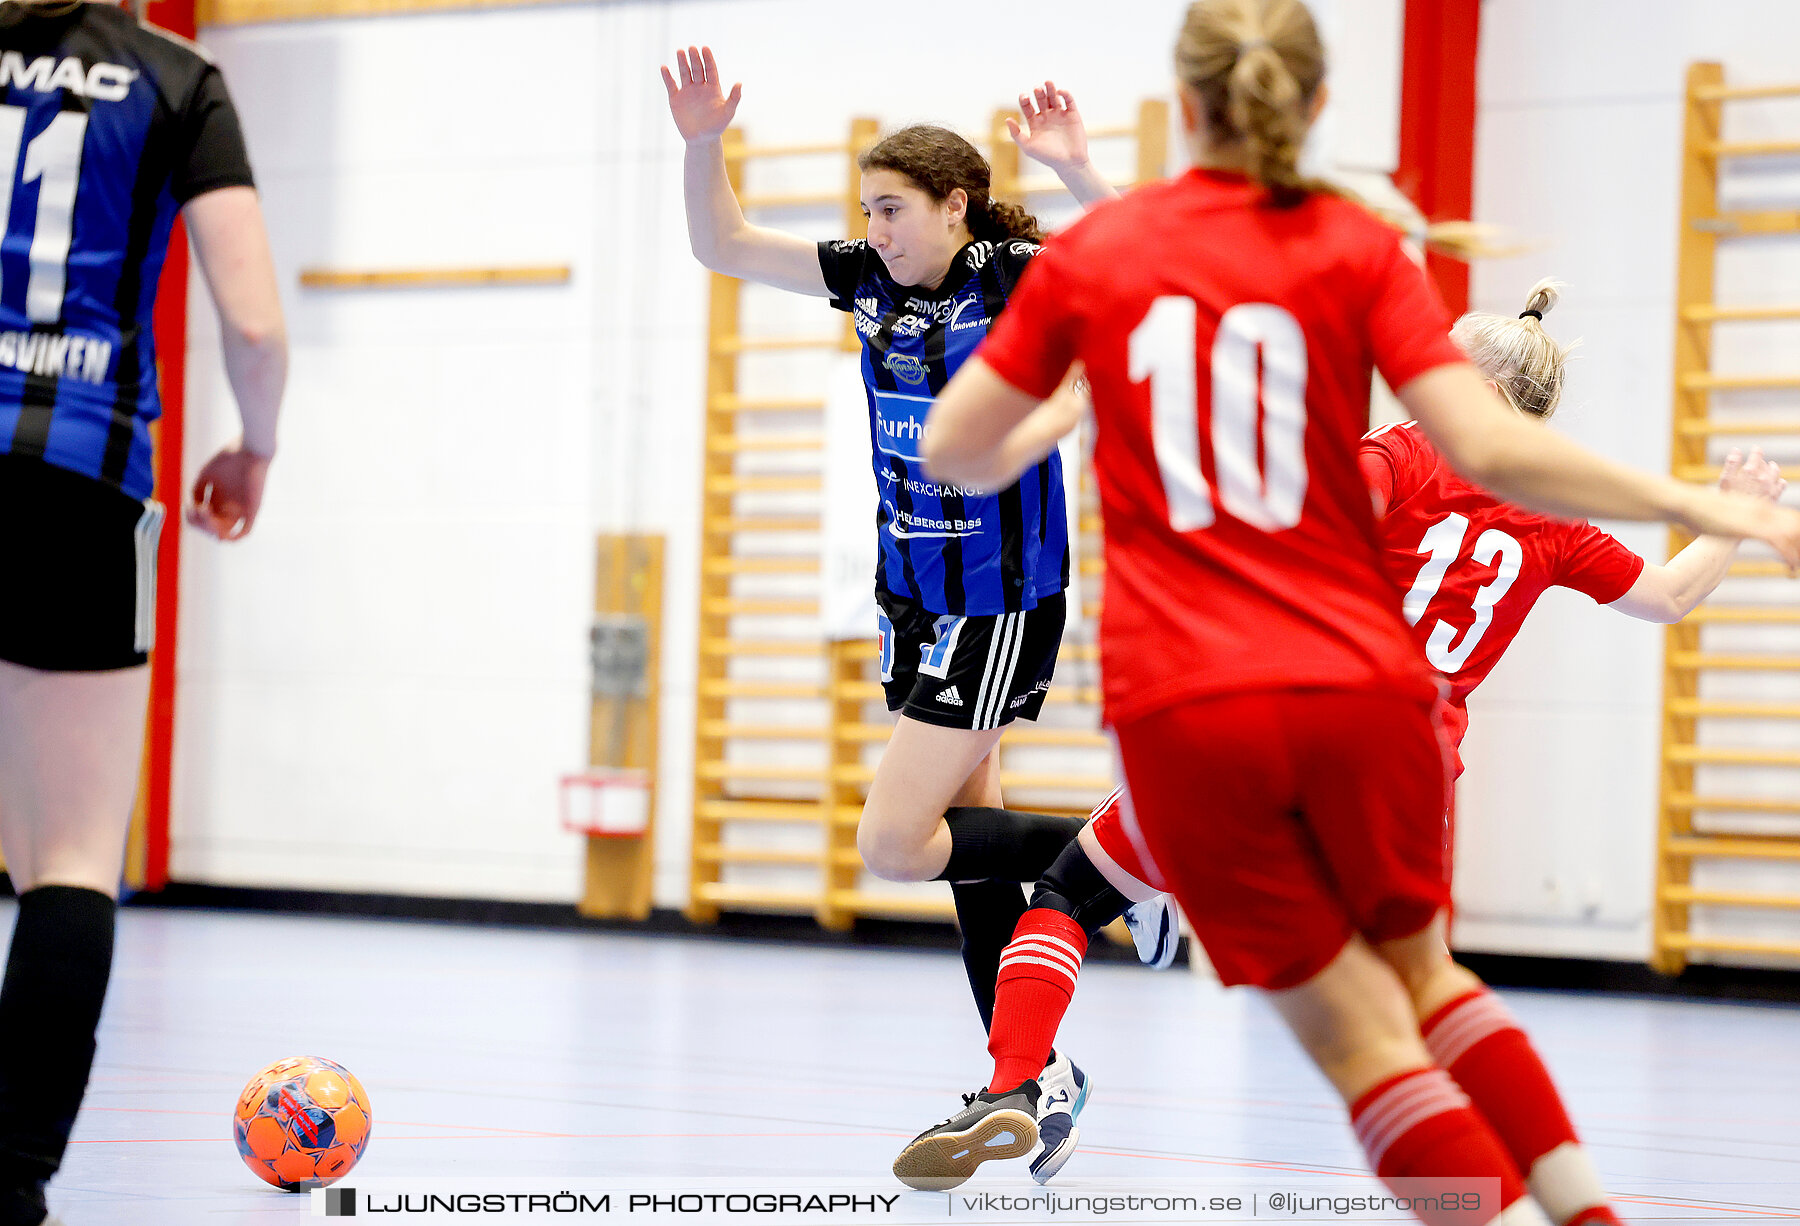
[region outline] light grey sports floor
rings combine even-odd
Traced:
[[[311,1199],[266,1189],[243,1167],[230,1138],[229,1112],[247,1076],[278,1057],[314,1053],[342,1062],[360,1077],[372,1100],[373,1143],[350,1181],[524,1177],[552,1192],[583,1179],[622,1177],[667,1181],[799,1177],[854,1179],[897,1193],[887,1168],[902,1142],[949,1113],[987,1073],[983,1039],[954,955],[318,917],[126,909],[92,1089],[50,1204],[72,1226],[262,1225],[311,1219]],[[1629,1220],[1719,1223],[1800,1219],[1800,1008],[1510,991],[1507,998],[1553,1066],[1604,1176]],[[1260,1002],[1186,974],[1099,964],[1088,969],[1064,1032],[1064,1046],[1095,1080],[1079,1152],[1057,1184],[1071,1190],[1173,1179],[1268,1190],[1287,1178],[1362,1193],[1373,1188],[1336,1100]],[[1021,1161],[984,1167],[975,1188],[1029,1191]]]

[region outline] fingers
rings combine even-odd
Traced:
[[[1067,91],[1058,90],[1052,81],[1046,80],[1042,86],[1034,87],[1029,94],[1023,93],[1018,96],[1019,111],[1029,121],[1043,120],[1059,112],[1071,112],[1075,109],[1072,97]]]
[[[191,526],[215,539],[225,539],[223,533],[223,519],[203,507],[189,507],[186,517],[187,521]]]
[[[203,475],[196,483],[192,495],[192,501],[186,510],[185,518],[190,525],[216,538],[220,538],[220,520],[212,506],[216,489],[211,480]]]
[[[1016,143],[1022,143],[1025,137],[1018,121],[1009,115],[1004,121],[1011,139]]]
[[[700,50],[706,80],[716,84],[719,79],[715,59],[710,46],[703,46]]]
[[[741,101],[741,95],[742,87],[741,83],[734,83],[734,84],[727,99],[727,103],[733,112]]]
[[[661,66],[661,75],[667,93],[671,99],[676,95],[678,88],[676,81],[666,66]]]

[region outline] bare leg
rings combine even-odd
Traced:
[[[1002,734],[1002,729],[970,730],[940,727],[902,715],[884,752],[864,806],[858,833],[858,847],[869,870],[891,881],[918,881],[936,879],[948,864],[952,840],[943,813],[955,804],[989,803],[984,797],[998,793],[998,770],[992,753]],[[984,799],[961,799],[966,795],[979,795]]]
[[[0,662],[0,845],[20,898],[0,994],[0,1224],[26,1226],[43,1219],[42,1184],[58,1169],[87,1084],[112,958],[117,893],[141,755],[148,668],[93,673],[49,673]]]
[[[149,679],[148,667],[86,673],[43,672],[0,661],[0,848],[17,892],[48,884],[80,886],[116,898],[123,867],[127,834],[138,782]]]
[[[1392,1076],[1431,1065],[1409,997],[1397,973],[1362,939],[1354,936],[1324,970],[1299,987],[1270,993],[1269,998],[1307,1053],[1348,1104]]]
[[[1082,828],[1077,837],[1083,850],[1101,876],[1131,904],[1145,902],[1163,892],[1134,875],[1118,863],[1105,851],[1093,829],[1094,823],[1090,823]]]
[[[1452,960],[1447,944],[1448,916],[1441,912],[1429,927],[1410,936],[1382,943],[1375,952],[1398,973],[1411,1001],[1416,1016],[1421,1022],[1445,1004],[1483,986],[1478,977]]]
[[[960,806],[978,806],[1001,807],[1003,803],[999,774],[999,756],[996,748],[989,751],[967,778],[950,803],[951,807]]]

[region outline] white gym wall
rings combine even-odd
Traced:
[[[228,549],[191,537],[185,555],[172,873],[181,881],[566,901],[579,893],[579,842],[556,829],[554,777],[586,759],[585,634],[595,531],[653,531],[668,535],[656,902],[679,907],[687,881],[704,277],[685,249],[677,139],[655,73],[677,45],[709,41],[746,96],[738,121],[763,143],[838,139],[851,115],[946,121],[980,135],[993,108],[1047,75],[1074,91],[1093,125],[1128,123],[1142,97],[1166,93],[1179,0],[1125,5],[1098,22],[1079,0],[1034,5],[1027,30],[1004,3],[911,5],[905,22],[818,0],[715,0],[693,3],[625,3],[228,28],[204,34],[233,83],[263,187],[294,336],[294,385],[266,513],[252,539]],[[1584,339],[1558,427],[1622,460],[1665,469],[1682,79],[1690,59],[1721,58],[1732,80],[1782,79],[1800,12],[1782,1],[1491,0],[1484,6],[1476,215],[1544,244],[1529,256],[1476,267],[1475,306],[1510,313],[1546,271],[1571,282],[1552,330]],[[1476,701],[1459,822],[1461,941],[1481,949],[1639,958],[1648,951],[1661,632],[1556,592]],[[1398,125],[1399,0],[1320,4],[1337,65],[1324,145],[1337,166],[1391,169]],[[566,263],[575,271],[566,288],[322,293],[297,289],[300,268]],[[190,458],[231,430],[204,292],[194,295]],[[1750,260],[1729,292],[1770,299],[1795,269]],[[1660,559],[1661,530],[1620,529],[1627,544]],[[772,309],[836,325],[823,304],[790,299]]]
[[[1472,307],[1514,315],[1536,278],[1554,274],[1569,283],[1566,297],[1545,323],[1559,338],[1581,338],[1556,428],[1613,457],[1656,471],[1668,472],[1677,237],[1685,73],[1693,60],[1720,60],[1730,83],[1791,81],[1800,34],[1800,7],[1780,0],[1582,0],[1487,0],[1482,9],[1475,213],[1540,247],[1520,258],[1476,264]],[[1649,952],[1661,708],[1662,630],[1599,608],[1578,594],[1558,590],[1547,596],[1505,659],[1473,701],[1458,825],[1459,945],[1480,949],[1640,959]],[[1720,263],[1719,302],[1791,301],[1800,270],[1792,240],[1740,246]],[[1800,328],[1760,325],[1717,331],[1718,368],[1760,373],[1794,369]],[[1792,164],[1728,169],[1727,190],[1752,207],[1793,207],[1800,183]],[[1730,139],[1787,138],[1800,129],[1800,107],[1791,101],[1730,105],[1725,116]],[[1701,786],[1724,794],[1791,794],[1793,772],[1745,772]],[[1712,648],[1792,651],[1792,636],[1728,629],[1707,631]],[[1667,532],[1654,526],[1606,525],[1653,562],[1667,558]],[[1792,935],[1778,917],[1743,912],[1730,920],[1741,935]],[[1782,417],[1780,397],[1739,393],[1728,401],[1733,411],[1760,404]],[[1741,726],[1724,730],[1726,743],[1746,744],[1755,731]],[[1759,593],[1738,580],[1740,600],[1769,599],[1767,586]],[[1773,453],[1791,467],[1800,454]]]
[[[178,881],[566,901],[579,893],[579,842],[555,826],[555,776],[586,762],[586,629],[595,531],[667,533],[657,903],[685,901],[690,794],[704,277],[685,247],[679,156],[656,69],[682,44],[709,41],[746,96],[739,120],[761,142],[835,140],[858,113],[892,124],[932,118],[980,135],[993,109],[1048,75],[1074,91],[1092,124],[1130,123],[1142,98],[1167,94],[1179,0],[1125,5],[1100,22],[1081,0],[1033,5],[1027,27],[1007,3],[915,3],[902,21],[820,0],[714,0],[708,3],[622,3],[214,29],[203,34],[233,84],[263,189],[293,335],[293,380],[266,512],[250,540],[226,549],[190,536],[184,555],[172,872]],[[1355,69],[1339,79],[1327,132],[1336,160],[1363,168],[1392,166],[1397,121],[1399,0],[1359,0],[1319,9]],[[324,292],[297,288],[301,268],[566,263],[575,269],[569,286],[545,289]],[[190,458],[232,432],[205,293],[194,294]],[[794,301],[779,308],[815,315],[822,331],[837,323],[823,303]]]

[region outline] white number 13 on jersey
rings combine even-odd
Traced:
[[[1220,318],[1210,360],[1212,441],[1219,505],[1232,516],[1264,531],[1286,530],[1300,523],[1308,479],[1305,452],[1307,358],[1304,335],[1292,314],[1273,304],[1247,303],[1232,307]],[[1186,533],[1211,526],[1216,518],[1213,492],[1202,473],[1197,390],[1198,369],[1197,304],[1185,296],[1158,297],[1129,339],[1130,378],[1150,381],[1152,439],[1173,530]],[[1259,406],[1262,465],[1257,461]]]

